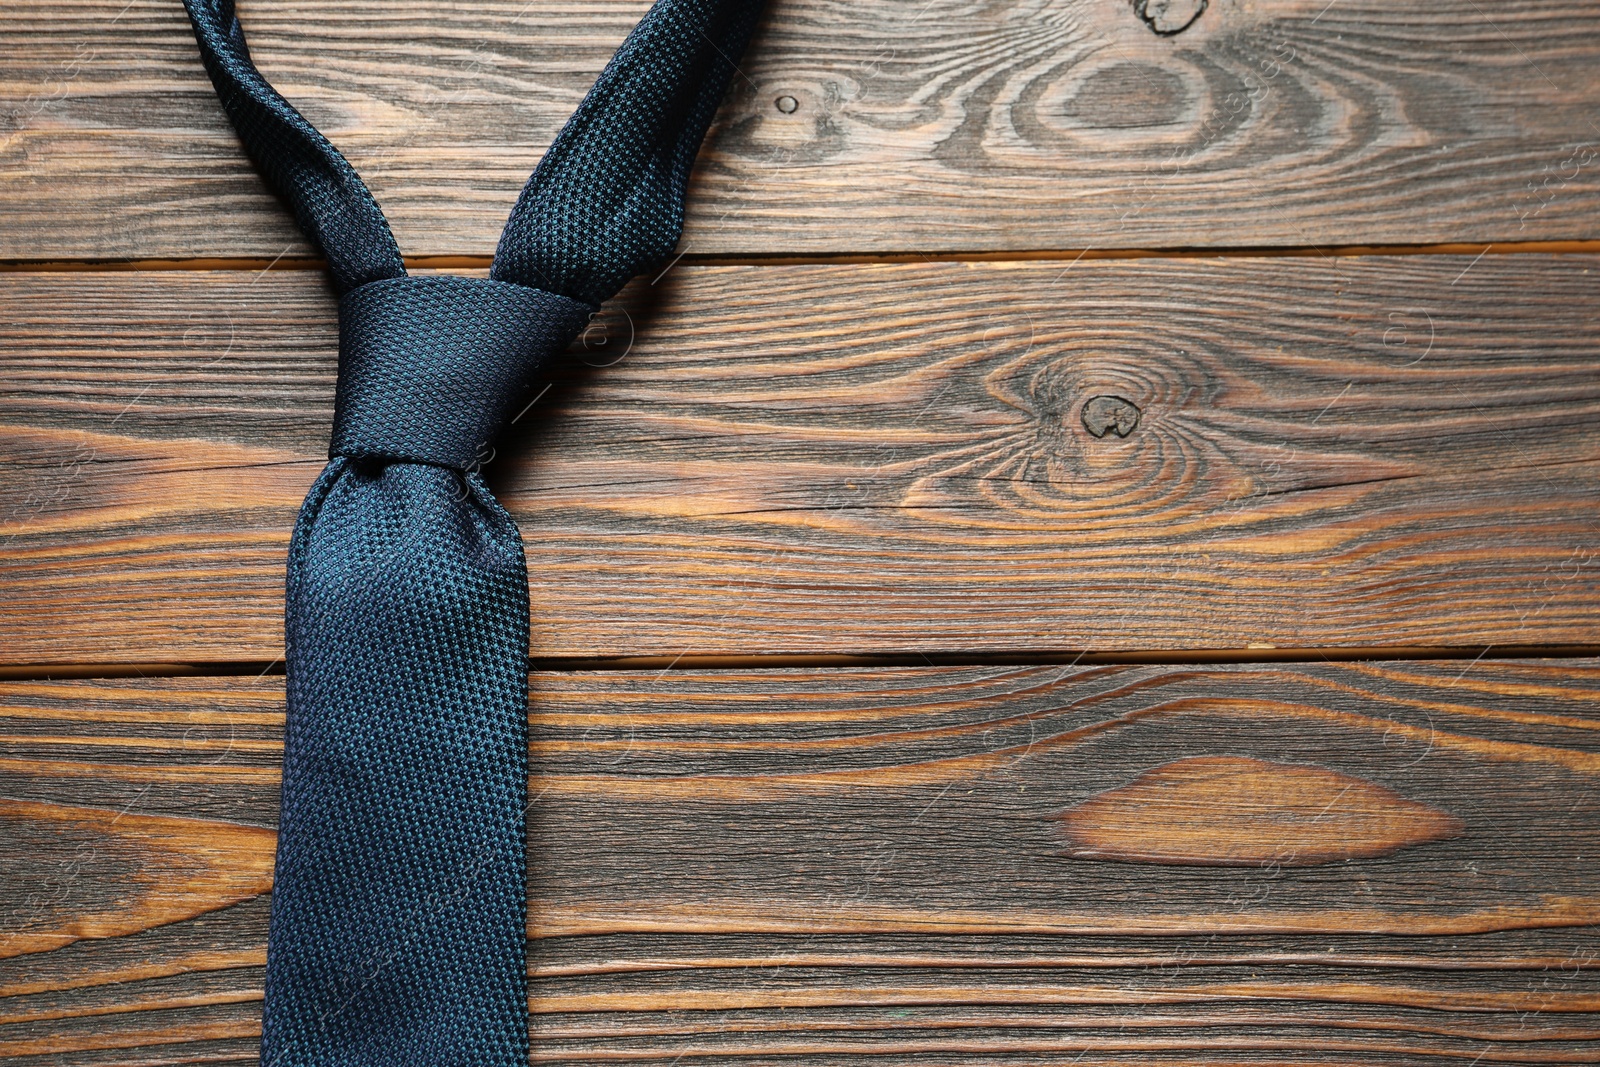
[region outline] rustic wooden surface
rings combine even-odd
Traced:
[[[501,447],[489,477],[525,530],[533,567],[533,794],[529,920],[535,1060],[574,1064],[1448,1065],[1600,1063],[1600,218],[1600,7],[1534,0],[1405,7],[1374,0],[1187,0],[858,3],[776,0],[710,136],[692,187],[682,261],[609,307]],[[334,308],[309,249],[238,152],[175,0],[9,0],[0,23],[0,683],[0,1063],[36,1067],[256,1062],[283,715],[280,581],[294,509],[324,460],[335,363]],[[517,188],[646,0],[363,5],[241,0],[260,65],[366,174],[416,267],[482,271]]]
[[[1552,0],[1398,6],[1388,0],[1213,0],[1186,30],[1160,36],[1127,3],[1056,0],[997,5],[955,0],[849,4],[775,0],[707,149],[690,208],[688,250],[722,254],[1524,241],[1600,239],[1600,7]],[[647,0],[351,4],[244,0],[239,9],[261,67],[366,175],[409,255],[489,254],[525,176]],[[8,0],[0,46],[1,259],[302,256],[308,249],[243,160],[206,83],[180,6],[172,0]],[[1171,0],[1168,30],[1197,0]]]
[[[541,673],[532,677],[533,783],[530,902],[533,1034],[537,1062],[836,1062],[1213,1063],[1593,1063],[1600,1059],[1600,881],[1600,661],[1178,668],[1160,666]],[[0,1054],[9,1063],[114,1064],[251,1060],[257,1030],[283,694],[281,678],[12,683],[1,686],[0,832],[14,845],[0,867],[8,935],[0,944]],[[1146,824],[1167,854],[1151,859],[1105,847],[1106,831]],[[1091,858],[1076,846],[1098,832],[1102,845]]]
[[[804,654],[1431,645],[1593,644],[1600,577],[1594,533],[1600,506],[1600,260],[1586,256],[1419,257],[723,267],[676,267],[656,285],[636,287],[523,422],[491,468],[497,491],[529,533],[535,652],[539,656]],[[336,353],[333,304],[315,272],[0,274],[11,321],[0,326],[0,444],[25,494],[8,502],[9,590],[0,607],[0,652],[10,664],[274,660],[281,647],[281,563],[295,511],[325,457]],[[1141,409],[1127,436],[1085,417],[1088,400],[1109,394]]]

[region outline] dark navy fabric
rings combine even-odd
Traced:
[[[326,257],[331,277],[340,293],[366,282],[405,275],[401,254],[383,215],[367,188],[345,158],[260,75],[252,63],[232,0],[185,0],[205,67],[249,157],[292,210],[300,227]]]
[[[468,470],[487,461],[490,441],[523,400],[532,381],[586,324],[593,306],[541,290],[491,280],[433,276],[381,280],[350,291],[340,301],[340,363],[330,455],[428,463]]]
[[[255,71],[230,0],[185,0],[208,72],[248,152],[326,257],[340,301],[341,351],[330,462],[306,499],[290,543],[286,616],[288,719],[280,825],[269,937],[262,1058],[267,1067],[519,1067],[529,1060],[525,951],[526,881],[528,582],[520,534],[478,474],[494,437],[596,308],[635,274],[660,264],[679,240],[688,170],[758,14],[755,0],[659,0],[630,35],[529,180],[502,237],[489,280],[408,276],[382,212],[347,161]]]
[[[521,541],[511,520],[476,475],[423,464],[373,462],[335,457],[308,496],[291,542],[287,594],[288,720],[279,840],[272,905],[262,1058],[264,1064],[393,1067],[404,1064],[522,1066],[528,1057],[524,942],[528,588]]]
[[[721,0],[657,2],[611,60],[527,182],[503,232],[491,272],[493,278],[550,290],[599,305],[636,274],[659,266],[676,246],[682,229],[685,190],[696,153],[756,23],[761,3]]]

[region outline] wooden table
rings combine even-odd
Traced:
[[[536,1060],[578,1064],[1556,1064],[1600,1061],[1600,4],[1538,0],[1432,5],[1336,0],[844,4],[778,0],[744,63],[697,170],[682,257],[614,302],[500,450],[492,480],[526,534],[533,590],[532,1022]],[[335,367],[334,302],[307,245],[240,156],[175,0],[9,0],[0,41],[0,664],[0,1062],[31,1065],[255,1062],[282,730],[281,582],[295,508],[324,461]],[[367,176],[415,270],[484,271],[514,193],[644,2],[240,3],[260,66]]]

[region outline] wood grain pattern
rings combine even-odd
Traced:
[[[0,836],[6,840],[7,859],[18,866],[17,876],[26,891],[10,898],[16,906],[0,933],[0,958],[54,949],[82,938],[113,937],[184,919],[259,895],[271,888],[275,834],[268,830],[195,819],[144,815],[98,808],[0,799]],[[43,879],[33,877],[39,871],[51,872]]]
[[[829,5],[775,0],[696,169],[681,265],[624,293],[505,442],[489,477],[528,536],[537,657],[923,654],[927,668],[542,672],[533,676],[529,930],[535,1062],[694,1065],[1459,1065],[1600,1063],[1600,661],[1485,659],[1265,666],[1082,666],[1078,652],[1205,658],[1227,650],[1600,646],[1600,259],[1583,256],[1472,256],[1491,243],[1600,239],[1600,8],[1541,0],[1419,8],[1365,0],[1151,0]],[[0,668],[185,662],[240,677],[0,683],[0,1063],[42,1067],[256,1063],[283,725],[283,679],[256,670],[281,654],[281,577],[290,524],[326,450],[334,374],[334,303],[312,270],[196,270],[212,263],[304,266],[310,250],[244,160],[204,77],[180,5],[162,0],[7,0],[0,57],[0,264],[133,259],[154,270],[0,276]],[[241,0],[260,65],[366,174],[409,256],[486,256],[525,175],[648,0],[355,5]],[[1102,250],[1289,247],[1470,244],[1468,256],[1094,261]],[[932,666],[935,655],[966,663],[1035,657],[1054,666]]]
[[[524,528],[532,563],[534,653],[542,656],[1114,650],[1578,644],[1595,641],[1600,588],[1593,538],[1600,505],[1600,272],[1591,256],[904,264],[680,268],[629,291],[503,445],[490,480]],[[323,463],[337,346],[332,302],[312,272],[0,276],[8,320],[0,325],[0,475],[7,595],[0,602],[0,663],[270,661],[280,654],[283,555],[297,505]],[[1111,395],[1143,412],[1128,436],[1083,422],[1091,400]]]
[[[685,248],[721,254],[1479,242],[1600,237],[1600,10],[1551,0],[1399,7],[1381,0],[1216,0],[1177,35],[1183,5],[1069,0],[999,5],[943,0],[908,5],[776,0],[698,167]],[[240,10],[262,69],[344,150],[369,181],[409,255],[489,254],[521,183],[615,46],[646,7],[645,0],[360,5],[250,0]],[[307,247],[244,161],[206,82],[180,7],[161,0],[9,0],[0,52],[0,155],[11,177],[0,186],[0,259],[305,255]]]
[[[1318,767],[1233,756],[1189,757],[1152,768],[1128,784],[1082,801],[1061,814],[1074,858],[1208,866],[1310,866],[1392,854],[1403,849],[1459,836],[1463,825],[1453,816],[1359,777]]]
[[[1311,1064],[1592,1063],[1600,1058],[1600,875],[1600,663],[1480,661],[1178,669],[1157,667],[621,672],[533,676],[534,757],[530,901],[535,1060],[547,1063],[931,1062]],[[248,835],[272,824],[281,678],[0,685],[0,795],[35,805],[66,805],[141,818],[187,820],[190,852],[207,850],[212,819]],[[175,923],[145,909],[142,930],[112,931],[0,961],[0,1058],[23,1064],[164,1064],[253,1060],[268,902],[262,896]],[[1460,821],[1457,836],[1320,866],[1217,867],[1093,861],[1068,855],[1058,813],[1178,761],[1227,759],[1311,767],[1363,780]],[[0,836],[0,899],[9,903],[56,872],[48,853]],[[127,872],[100,849],[73,874],[112,888]],[[147,869],[175,863],[165,845],[143,857]]]

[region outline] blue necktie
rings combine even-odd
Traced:
[[[280,828],[270,926],[262,1057],[266,1067],[522,1067],[528,1060],[525,924],[528,584],[520,533],[477,472],[493,438],[549,363],[629,278],[666,260],[681,233],[684,194],[693,159],[758,16],[756,0],[659,0],[622,45],[526,184],[504,230],[488,280],[409,276],[380,208],[349,164],[253,67],[231,0],[185,0],[208,73],[245,149],[326,258],[339,297],[340,358],[330,462],[309,493],[293,532],[288,561],[286,628],[288,716]]]

